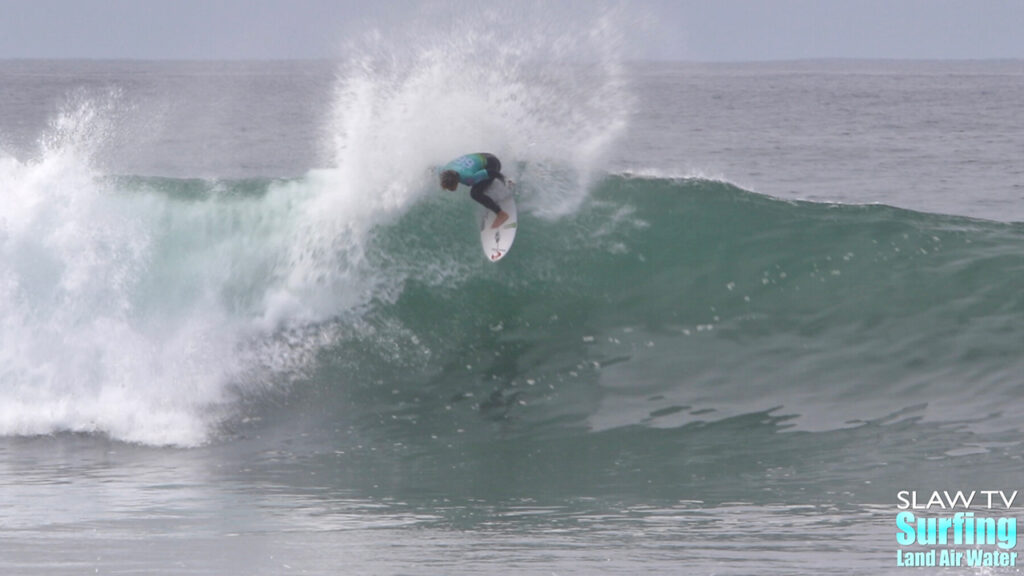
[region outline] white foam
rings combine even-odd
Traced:
[[[23,163],[8,157],[0,163],[0,187],[8,193],[0,207],[0,397],[0,434],[43,434],[61,430],[90,432],[102,431],[125,440],[152,443],[194,444],[203,437],[202,425],[196,421],[195,406],[207,404],[219,392],[200,381],[219,377],[205,357],[216,353],[211,349],[200,355],[183,354],[204,331],[183,326],[164,326],[147,334],[139,320],[135,290],[147,270],[151,238],[147,220],[130,198],[109,193],[89,164],[89,140],[102,131],[101,106],[81,101],[61,111],[42,143],[39,158]],[[207,330],[216,329],[215,318],[209,316]]]
[[[617,170],[614,174],[625,177],[636,177],[652,179],[679,180],[700,180],[730,184],[740,187],[744,187],[741,184],[728,178],[722,172],[710,172],[700,169],[695,168],[686,170],[668,170],[660,168],[648,167],[637,167]]]

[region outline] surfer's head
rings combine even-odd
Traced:
[[[458,174],[453,170],[446,170],[440,173],[440,183],[442,188],[451,191],[455,191],[459,182]]]

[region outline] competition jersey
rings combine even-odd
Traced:
[[[462,156],[453,160],[443,167],[442,171],[452,170],[456,172],[461,183],[468,186],[472,186],[491,177],[486,169],[487,163],[487,155],[482,153],[475,153]]]

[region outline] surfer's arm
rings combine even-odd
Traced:
[[[466,176],[462,177],[462,182],[468,186],[472,186],[489,178],[493,176],[486,170],[481,170]]]
[[[485,170],[481,171],[486,173],[486,178],[492,178],[500,180],[503,183],[507,183],[504,175],[499,171],[483,169]],[[480,174],[479,172],[476,174]]]

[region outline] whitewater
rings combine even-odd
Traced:
[[[6,574],[128,573],[193,574],[480,573],[893,574],[899,491],[1019,489],[1024,382],[1024,222],[1022,175],[1024,71],[1019,62],[807,62],[752,64],[692,64],[633,62],[612,14],[575,28],[544,21],[506,33],[428,34],[415,26],[348,39],[343,59],[319,62],[0,62],[0,478],[12,504],[0,507],[0,566]],[[442,192],[432,169],[473,150],[494,152],[519,186],[520,228],[515,250],[497,266],[481,257],[469,194]]]

